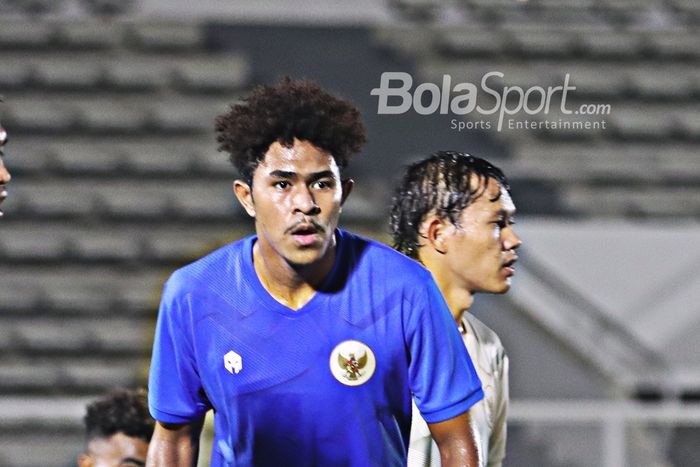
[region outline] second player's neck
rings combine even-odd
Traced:
[[[269,255],[262,254],[259,243],[255,243],[253,250],[253,262],[255,271],[262,285],[275,300],[292,309],[296,310],[304,306],[315,294],[333,267],[335,256],[335,248],[331,248],[325,256],[317,262],[301,268],[292,266],[282,258]]]
[[[436,281],[446,301],[452,315],[458,325],[459,325],[465,312],[472,306],[474,298],[472,292],[459,287],[455,287],[451,284],[436,278]]]

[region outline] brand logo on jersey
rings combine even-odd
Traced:
[[[357,386],[366,383],[372,376],[376,367],[376,359],[372,350],[364,343],[354,340],[347,340],[337,345],[331,353],[329,363],[331,372],[336,379],[343,384],[350,386]]]
[[[232,374],[238,374],[242,369],[242,357],[238,354],[233,351],[229,351],[228,353],[224,355],[223,360],[224,358],[224,365],[227,370]]]

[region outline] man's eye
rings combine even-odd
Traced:
[[[506,226],[511,226],[515,224],[515,220],[512,218],[507,218],[509,219],[504,218],[500,218],[494,222],[498,227],[502,229],[508,227]]]
[[[333,184],[329,181],[325,180],[320,180],[315,182],[312,186],[313,188],[320,189],[324,189],[331,188]]]
[[[274,186],[281,189],[284,189],[290,186],[289,182],[285,181],[278,181],[273,184],[273,186]]]

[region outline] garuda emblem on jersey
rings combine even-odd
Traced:
[[[336,380],[345,385],[352,386],[357,386],[363,384],[369,380],[375,371],[376,365],[376,360],[373,351],[365,344],[359,341],[353,340],[348,340],[342,342],[335,347],[331,353],[330,360],[330,370]]]

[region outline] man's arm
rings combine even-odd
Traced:
[[[472,431],[469,412],[467,412],[448,420],[436,423],[428,424],[431,433],[439,449],[442,467],[479,467],[479,455]]]
[[[199,440],[203,421],[199,420],[188,424],[175,424],[156,422],[155,429],[149,447],[147,461],[147,467],[191,467],[196,466],[197,462],[199,446]]]

